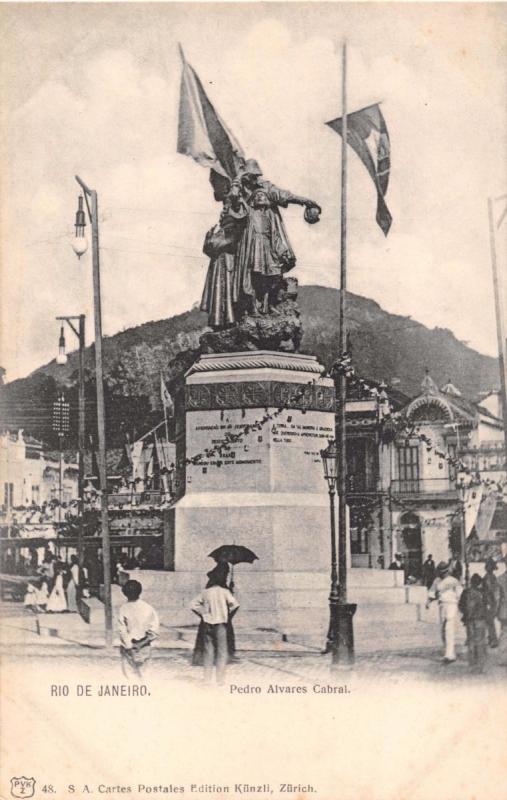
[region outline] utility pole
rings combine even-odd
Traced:
[[[347,47],[344,41],[342,52],[342,129],[341,152],[341,226],[340,249],[340,286],[339,309],[339,348],[340,358],[343,359],[347,349],[346,304],[347,280],[347,149],[348,145],[347,140],[348,131],[347,118]],[[338,551],[339,573],[339,598],[341,603],[347,603],[346,544],[346,413],[347,379],[345,371],[341,370],[339,375],[338,392],[338,428],[337,435],[339,465],[338,472],[338,524],[339,546]]]
[[[59,469],[58,498],[59,502],[58,515],[58,522],[61,523],[62,519],[63,486],[63,434],[59,433],[58,437],[59,441]]]
[[[79,315],[78,330],[79,351],[78,362],[79,377],[78,400],[78,548],[79,580],[81,583],[81,577],[84,564],[84,462],[85,436],[85,392],[84,369],[85,329],[85,315]]]
[[[338,505],[338,623],[337,640],[333,660],[337,663],[354,663],[353,617],[357,605],[347,603],[347,530],[346,485],[347,466],[346,449],[346,415],[347,377],[344,369],[340,369],[338,380],[338,417],[336,429],[338,456],[338,479],[337,483]],[[348,146],[347,103],[347,46],[344,41],[342,51],[342,112],[341,183],[341,225],[340,248],[340,287],[339,310],[339,359],[343,359],[347,349],[346,301],[347,285],[347,150]]]
[[[98,205],[97,192],[88,188],[79,177],[75,176],[76,180],[83,190],[92,231],[92,255],[94,307],[95,349],[96,375],[98,443],[99,447],[98,454],[99,479],[101,500],[101,523],[104,593],[105,627],[106,646],[112,646],[113,637],[112,624],[111,567],[111,554],[108,512],[108,498],[106,460],[105,419],[105,411],[103,377],[101,299],[99,246]],[[81,202],[76,217],[76,238],[79,238],[80,229],[84,228],[84,214],[80,218]],[[79,258],[83,251],[75,248],[76,253]]]
[[[59,396],[53,404],[53,430],[57,433],[59,445],[58,496],[59,509],[58,512],[58,522],[61,523],[62,519],[63,485],[64,460],[63,459],[63,443],[65,434],[69,432],[69,404],[65,399],[63,392],[60,392]]]
[[[78,359],[78,549],[78,557],[80,572],[84,564],[84,524],[83,520],[84,504],[84,462],[85,440],[85,391],[84,368],[85,332],[85,315],[75,316],[59,316],[55,318],[60,321],[66,322],[78,339],[79,344]],[[59,354],[57,358],[57,363],[64,364],[68,361],[65,352],[65,340],[61,334],[60,339]],[[77,330],[74,323],[77,319],[78,325]]]
[[[505,455],[507,459],[507,393],[506,348],[505,332],[504,329],[502,304],[500,296],[497,266],[496,241],[495,224],[494,218],[493,199],[488,197],[488,208],[489,226],[491,259],[495,305],[498,351],[498,357],[500,377],[501,396],[503,415],[503,427],[504,433]],[[499,225],[504,220],[505,214],[501,217]]]
[[[461,543],[462,557],[465,570],[465,585],[466,595],[469,595],[470,584],[469,565],[467,546],[466,539],[466,508],[467,486],[462,478],[457,484],[458,493],[460,508],[460,523]],[[466,623],[467,635],[467,646],[469,663],[471,663],[471,653],[473,638],[473,632],[471,629],[470,623],[467,619]]]

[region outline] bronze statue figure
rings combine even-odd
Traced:
[[[222,330],[239,322],[246,316],[268,315],[276,310],[283,286],[284,275],[296,266],[296,258],[289,241],[279,209],[294,204],[305,206],[305,219],[311,224],[318,220],[321,209],[315,201],[292,194],[263,179],[261,168],[254,159],[247,159],[237,178],[233,180],[225,197],[219,223],[207,233],[203,250],[211,258],[200,308],[208,313],[210,326],[215,330]]]

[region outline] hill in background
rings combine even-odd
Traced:
[[[482,355],[460,342],[450,330],[440,328],[430,329],[410,318],[385,312],[375,301],[349,293],[347,305],[349,348],[357,373],[370,379],[383,380],[410,396],[418,394],[426,368],[440,386],[450,379],[467,397],[475,399],[480,393],[499,386],[498,365],[494,358]],[[161,372],[169,385],[199,346],[199,337],[206,330],[207,316],[195,308],[180,315],[131,328],[104,339],[104,369],[108,446],[122,446],[127,436],[132,440],[161,420],[160,377]],[[77,429],[77,353],[72,353],[65,367],[57,366],[54,360],[31,373],[28,377],[14,381],[0,388],[0,418],[3,427],[12,430],[20,428],[54,447],[57,442],[51,428],[51,407],[62,385],[71,404],[71,429]],[[299,295],[304,331],[301,351],[316,355],[323,364],[330,366],[338,351],[338,321],[339,291],[319,286],[301,286]],[[96,431],[95,410],[94,349],[93,344],[85,353],[87,432],[89,445]],[[72,435],[67,446],[76,446]]]

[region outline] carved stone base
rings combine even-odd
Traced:
[[[297,281],[293,278],[283,279],[276,304],[267,313],[245,314],[237,324],[230,328],[223,330],[205,333],[200,337],[201,353],[235,352],[265,350],[288,352],[298,352],[303,334],[302,324],[298,305],[296,301],[297,291]]]
[[[177,406],[176,478],[184,493],[172,509],[175,535],[175,571],[199,571],[203,576],[210,567],[208,554],[221,544],[232,542],[250,547],[260,559],[248,569],[262,572],[266,592],[272,591],[270,602],[277,603],[274,572],[283,571],[305,571],[322,573],[326,587],[329,564],[329,497],[322,470],[321,450],[334,435],[335,398],[332,379],[321,375],[323,367],[314,356],[276,352],[241,352],[202,355],[185,375],[185,390]]]

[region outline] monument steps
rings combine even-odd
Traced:
[[[404,587],[394,587],[388,588],[372,586],[348,586],[348,593],[349,602],[365,605],[398,605],[407,603],[406,594]]]
[[[319,640],[326,636],[329,617],[329,575],[321,572],[265,572],[254,566],[242,565],[234,569],[235,594],[240,602],[240,610],[233,621],[238,641],[263,641],[280,642],[283,638],[304,637]],[[397,636],[404,627],[422,621],[436,621],[434,608],[428,612],[424,610],[427,594],[424,586],[403,586],[403,573],[399,571],[358,569],[354,568],[348,572],[348,600],[359,605],[353,622],[360,636],[367,639],[381,628],[387,631],[386,635]],[[170,572],[137,570],[130,575],[142,582],[144,599],[156,608],[162,627],[173,631],[176,637],[193,644],[196,628],[196,618],[189,608],[191,601],[202,590],[205,579],[201,572]],[[83,600],[84,616],[92,626],[102,626],[104,621],[103,605],[98,598]],[[112,588],[113,618],[115,618],[119,607],[125,600],[120,586],[114,584]]]
[[[235,618],[234,624],[236,630],[255,632],[276,629],[279,637],[288,630],[314,629],[327,624],[328,616],[328,597],[323,597],[321,603],[312,607],[286,606],[279,604],[276,616],[273,611],[256,608],[249,609],[242,607]],[[355,625],[364,626],[374,625],[383,620],[394,623],[431,619],[435,616],[430,612],[426,612],[420,604],[405,603],[401,604],[392,603],[364,604],[359,603],[354,619]],[[157,611],[162,624],[167,627],[184,628],[195,625],[196,618],[187,607],[164,604],[157,607]],[[104,615],[103,604],[96,599],[87,618],[90,624],[103,624]]]
[[[235,621],[235,627],[252,631],[262,628],[276,628],[281,635],[288,628],[315,627],[319,619],[326,620],[328,612],[329,575],[319,572],[268,572],[242,565],[234,570],[235,594],[241,606]],[[420,605],[426,603],[426,588],[418,586],[404,587],[402,571],[351,569],[348,575],[348,600],[358,604],[356,624],[363,624],[363,619],[372,622],[385,618],[394,621],[421,619]],[[188,609],[194,597],[202,590],[205,579],[200,572],[176,572],[137,570],[130,574],[142,583],[144,599],[155,607],[162,622],[170,626],[186,626],[195,624],[195,615]],[[90,623],[103,618],[101,603],[95,598],[83,601],[86,611],[84,618],[90,617]],[[112,588],[113,615],[125,600],[120,586],[114,584]]]
[[[386,588],[395,587],[399,588],[404,586],[404,574],[403,570],[387,570],[354,567],[348,570],[348,587],[381,587]]]

